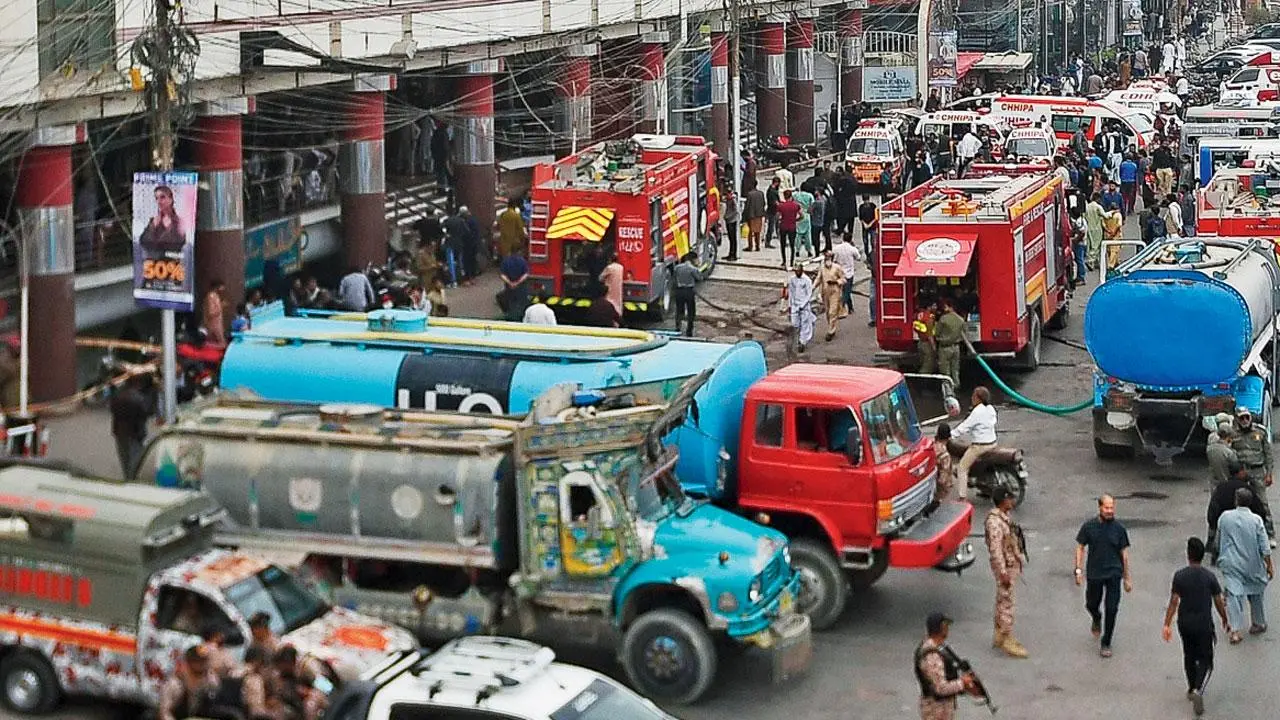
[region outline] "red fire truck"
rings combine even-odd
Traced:
[[[1064,182],[1052,172],[1044,172],[957,180],[935,179],[887,202],[882,209],[882,235],[876,258],[877,339],[883,359],[902,366],[915,364],[916,343],[912,321],[923,304],[944,295],[955,299],[957,311],[968,320],[968,337],[983,357],[1000,359],[1015,367],[1030,370],[1039,365],[1042,326],[1056,328],[1066,323],[1071,284],[1072,254]]]
[[[662,317],[672,305],[672,268],[687,251],[697,252],[704,273],[715,263],[718,239],[719,191],[716,185],[716,156],[702,137],[638,135],[628,139],[597,144],[551,164],[541,164],[534,169],[529,250],[530,294],[556,309],[589,306],[593,272],[597,271],[600,255],[591,251],[613,249],[625,269],[624,310]]]
[[[1254,167],[1224,168],[1217,170],[1207,186],[1196,192],[1197,205],[1196,224],[1197,235],[1213,235],[1235,237],[1280,237],[1280,207],[1274,197],[1280,192],[1280,168],[1273,168],[1271,163],[1262,163],[1265,167],[1259,168],[1253,160],[1245,163]]]

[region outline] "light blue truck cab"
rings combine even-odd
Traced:
[[[1118,267],[1116,274],[1093,292],[1085,312],[1085,341],[1096,367],[1094,374],[1093,440],[1096,454],[1102,458],[1130,457],[1141,450],[1164,462],[1187,449],[1202,450],[1215,415],[1245,406],[1267,429],[1271,427],[1277,354],[1276,309],[1280,286],[1280,270],[1270,240],[1205,237],[1155,242]]]
[[[677,474],[688,493],[714,500],[725,499],[733,472],[733,459],[724,448],[735,449],[740,428],[743,392],[767,373],[763,348],[753,340],[733,344],[684,339],[638,330],[535,326],[518,323],[430,317],[402,310],[370,313],[318,313],[312,316],[286,317],[281,304],[275,303],[255,312],[251,331],[238,334],[229,345],[220,372],[223,389],[248,391],[263,399],[286,402],[360,403],[405,409],[446,410],[487,414],[524,415],[538,395],[559,383],[572,383],[591,390],[629,386],[641,402],[658,403],[671,399],[685,381],[712,366],[715,371],[694,397],[699,422],[682,423],[676,431],[680,454]]]
[[[646,696],[676,703],[693,703],[707,691],[718,670],[716,636],[762,649],[778,683],[804,672],[811,660],[810,619],[794,610],[801,578],[792,570],[786,536],[683,493],[673,474],[678,455],[660,441],[687,415],[693,392],[677,391],[665,405],[640,406],[631,393],[589,393],[561,384],[538,396],[523,419],[347,405],[289,404],[221,397],[195,405],[148,443],[136,481],[200,489],[226,508],[228,519],[216,542],[297,565],[332,602],[404,625],[426,640],[481,633],[516,635],[553,645],[582,644],[614,649],[631,682]]]

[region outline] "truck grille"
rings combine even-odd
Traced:
[[[893,498],[894,517],[888,524],[895,530],[906,525],[908,521],[917,516],[933,502],[935,492],[936,476],[936,470],[916,484]],[[881,523],[882,527],[887,523]]]
[[[781,553],[777,553],[773,558],[765,567],[761,574],[761,588],[763,593],[767,596],[771,594],[774,588],[786,575],[786,569],[784,566],[784,561]]]

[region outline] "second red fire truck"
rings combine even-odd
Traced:
[[[555,162],[534,168],[529,249],[530,294],[556,309],[590,306],[593,275],[601,269],[600,260],[611,248],[624,268],[624,310],[662,317],[672,305],[672,268],[686,252],[694,251],[704,273],[715,263],[720,212],[715,155],[702,137],[637,135],[629,139],[600,143]]]
[[[1066,323],[1071,290],[1072,256],[1066,192],[1063,181],[1053,173],[1042,171],[1009,176],[997,175],[963,180],[933,179],[887,202],[882,209],[882,235],[875,257],[876,332],[882,358],[903,367],[916,364],[916,339],[912,324],[917,313],[935,298],[946,296],[954,299],[957,311],[967,320],[967,336],[983,357],[1001,359],[1016,367],[1031,370],[1039,365],[1042,328],[1056,328]]]

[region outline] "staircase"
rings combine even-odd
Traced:
[[[437,210],[444,212],[446,208],[446,196],[437,194],[435,181],[425,181],[387,191],[385,204],[387,224],[390,228],[404,229],[412,227],[416,222],[432,215]]]

